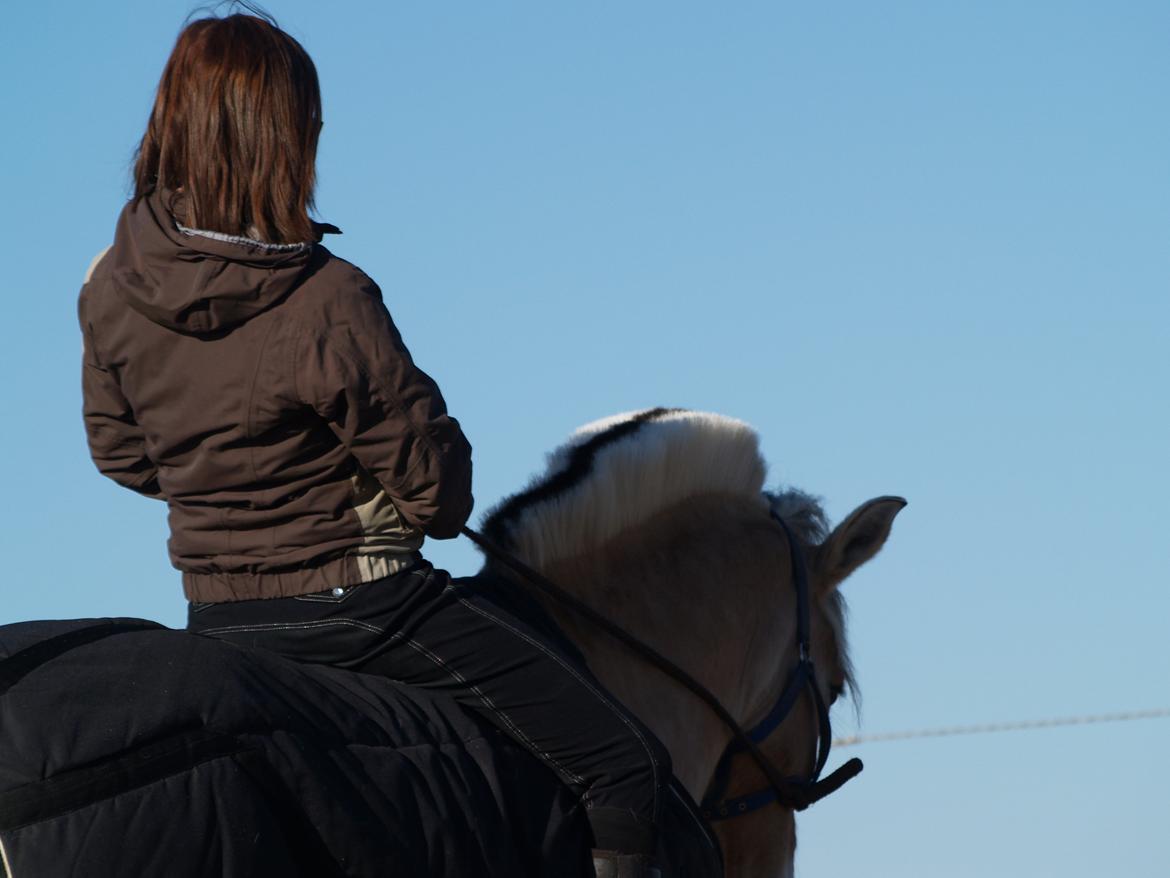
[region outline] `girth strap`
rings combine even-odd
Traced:
[[[109,620],[67,632],[36,643],[0,661],[0,695],[4,694],[28,674],[50,661],[74,649],[117,634],[162,628],[166,627],[146,620]]]
[[[245,746],[236,736],[195,729],[118,753],[97,763],[67,770],[46,778],[0,793],[0,831],[9,831],[33,823],[44,821],[188,770],[201,763],[237,753]]]

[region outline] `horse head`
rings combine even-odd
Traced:
[[[745,728],[766,717],[787,684],[798,655],[797,599],[793,579],[796,562],[807,566],[809,649],[821,702],[828,706],[853,684],[845,634],[845,607],[839,584],[879,551],[904,500],[885,496],[862,505],[831,533],[819,502],[800,491],[763,492],[764,466],[755,432],[744,423],[720,416],[677,410],[657,409],[588,424],[549,458],[548,471],[490,513],[484,530],[497,542],[684,669],[708,688]],[[537,595],[583,652],[595,674],[661,738],[671,753],[676,775],[696,801],[720,784],[719,795],[734,798],[767,787],[758,767],[746,754],[723,758],[731,736],[726,726],[695,696],[562,607]],[[726,876],[791,876],[796,845],[793,808],[773,803],[713,824],[724,852]],[[811,690],[796,697],[788,714],[762,741],[761,748],[783,775],[809,779],[815,772],[821,722]],[[728,766],[726,779],[715,776],[722,765]]]
[[[845,638],[845,601],[839,587],[856,569],[876,555],[888,538],[894,517],[907,504],[899,497],[879,497],[862,504],[830,532],[818,502],[799,491],[769,496],[771,511],[785,521],[796,545],[778,535],[773,555],[765,557],[761,580],[791,593],[790,573],[794,568],[791,552],[802,552],[807,569],[810,618],[809,641],[815,684],[823,704],[830,708],[845,692],[857,689]],[[747,802],[742,812],[713,823],[724,853],[726,878],[788,878],[793,875],[796,836],[794,808],[767,799],[767,782],[756,764],[744,753],[730,761],[730,771],[717,795],[728,800]],[[793,705],[788,715],[768,725],[760,748],[785,777],[812,778],[817,774],[818,746],[820,736],[828,731],[820,726],[816,699],[806,692]],[[748,666],[768,668],[773,679],[762,689],[762,702],[749,709],[746,720],[754,729],[785,694],[799,650],[796,614],[782,613],[779,630],[746,657]]]

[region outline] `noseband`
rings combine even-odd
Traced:
[[[773,511],[771,515],[783,530],[790,549],[793,582],[797,593],[797,638],[798,660],[777,703],[764,719],[751,730],[745,731],[713,694],[684,670],[625,631],[588,605],[553,582],[477,531],[464,527],[461,532],[488,554],[518,574],[522,579],[612,636],[647,661],[674,679],[706,703],[734,735],[717,766],[712,790],[701,804],[703,814],[709,821],[751,813],[773,802],[800,811],[836,790],[862,770],[862,762],[854,757],[823,779],[818,779],[828,757],[831,744],[831,729],[827,707],[817,685],[810,645],[810,602],[807,566],[801,547],[782,518]],[[784,777],[758,746],[781,724],[805,688],[811,689],[818,717],[818,740],[814,771],[809,778]],[[732,758],[746,751],[757,764],[767,781],[767,787],[755,793],[731,799],[721,799],[728,787]]]
[[[806,778],[774,776],[776,770],[763,769],[770,785],[753,793],[733,798],[724,798],[730,782],[731,768],[734,757],[750,749],[742,738],[733,738],[725,750],[716,768],[711,787],[701,806],[704,818],[712,821],[744,815],[774,803],[797,810],[803,810],[838,789],[862,770],[862,761],[854,757],[823,779],[818,779],[828,759],[832,737],[828,708],[817,684],[815,667],[811,657],[810,602],[807,566],[802,548],[783,519],[773,511],[771,516],[783,530],[789,546],[793,581],[797,598],[797,660],[777,701],[765,717],[744,735],[752,745],[760,745],[778,728],[792,709],[803,690],[810,689],[815,706],[818,725],[815,764],[812,774]]]

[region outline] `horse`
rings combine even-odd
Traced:
[[[172,875],[233,874],[381,874],[362,863],[393,863],[406,874],[589,875],[587,830],[578,805],[545,767],[441,697],[339,669],[308,667],[135,619],[0,625],[0,859],[9,878],[63,874],[87,864],[90,872],[149,874],[163,860]],[[546,472],[489,513],[482,528],[492,543],[609,618],[701,682],[744,727],[770,714],[799,650],[808,650],[817,697],[802,694],[760,748],[784,776],[811,777],[817,768],[818,702],[830,704],[852,685],[839,583],[879,551],[904,500],[886,496],[864,503],[832,531],[817,500],[795,489],[766,493],[757,435],[747,424],[723,416],[656,408],[588,424],[550,456]],[[664,874],[707,876],[721,869],[727,878],[791,876],[796,846],[793,808],[775,801],[706,826],[694,803],[715,796],[736,797],[767,786],[754,762],[728,745],[732,734],[700,698],[541,591],[496,553],[489,553],[474,582],[531,603],[531,614],[582,654],[597,677],[659,736],[671,753],[676,779],[664,812]],[[794,571],[808,568],[808,637],[800,648]],[[157,840],[125,867],[128,826]],[[199,839],[191,840],[184,823],[198,824]]]
[[[606,418],[583,427],[549,458],[547,472],[490,512],[483,530],[498,544],[686,670],[718,697],[744,728],[754,727],[778,700],[796,655],[797,607],[791,576],[794,552],[804,553],[808,564],[812,657],[823,699],[830,705],[856,684],[847,649],[842,581],[880,551],[905,500],[891,495],[864,502],[832,530],[818,499],[797,489],[764,492],[765,466],[755,431],[745,422],[718,415],[682,410],[656,409]],[[536,595],[585,656],[592,671],[667,745],[676,776],[696,802],[714,790],[716,770],[730,743],[731,732],[704,703],[652,665],[632,659],[628,649],[556,601]],[[794,810],[775,803],[713,824],[723,852],[725,878],[785,878],[792,875],[796,843]],[[806,697],[768,738],[763,751],[786,776],[812,776],[818,725],[814,700]],[[722,793],[734,798],[768,785],[747,754],[736,756]],[[488,555],[485,571],[524,584],[508,565]],[[776,524],[776,516],[786,523],[796,546]]]

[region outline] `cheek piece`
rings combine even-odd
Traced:
[[[862,771],[863,765],[860,759],[852,758],[823,779],[819,779],[829,756],[832,734],[828,708],[817,685],[815,667],[811,657],[810,626],[810,602],[807,563],[799,544],[782,518],[774,512],[770,514],[783,530],[789,545],[794,586],[797,594],[797,661],[775,705],[758,724],[746,732],[746,739],[753,745],[760,745],[779,727],[793,707],[803,690],[809,689],[815,706],[818,726],[814,770],[808,778],[781,776],[770,761],[759,763],[768,783],[767,787],[750,794],[724,799],[730,782],[732,763],[737,755],[750,750],[755,757],[759,752],[756,746],[751,747],[742,739],[733,739],[724,752],[718,764],[709,790],[701,805],[703,816],[710,821],[745,815],[774,803],[796,810],[803,810],[838,789]]]

